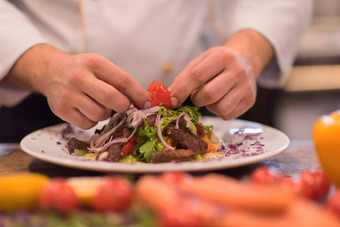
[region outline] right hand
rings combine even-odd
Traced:
[[[151,100],[151,94],[143,88],[128,74],[108,60],[99,55],[90,53],[86,54],[69,55],[46,45],[39,45],[32,48],[23,55],[15,65],[25,63],[25,57],[33,65],[25,67],[34,68],[24,80],[31,84],[31,89],[39,92],[46,96],[50,107],[53,112],[62,119],[83,129],[88,129],[96,125],[98,121],[107,119],[111,114],[112,110],[119,112],[125,112],[129,107],[132,100],[137,107],[144,108]],[[15,75],[16,70],[12,71]]]

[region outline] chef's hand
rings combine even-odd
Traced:
[[[188,64],[182,73],[177,77],[169,88],[172,97],[178,98],[177,104],[182,103],[190,94],[193,104],[200,107],[205,106],[211,112],[226,120],[237,117],[243,113],[254,104],[256,96],[256,78],[250,66],[241,63],[231,49],[225,46],[221,46],[210,49]],[[174,106],[177,100],[172,100]]]
[[[9,75],[7,80],[13,83],[13,79],[17,78],[17,84],[27,89],[41,93],[46,96],[49,105],[54,114],[58,116],[62,119],[81,128],[86,129],[93,127],[99,121],[107,119],[111,114],[112,110],[119,112],[123,112],[127,110],[132,100],[138,107],[143,108],[151,99],[150,94],[144,89],[128,74],[106,59],[96,54],[84,54],[70,55],[60,51],[47,45],[37,45],[29,50],[19,59]],[[26,76],[22,76],[22,72],[27,72]]]
[[[172,103],[175,107],[181,105],[191,94],[191,99],[194,105],[201,107],[204,106],[211,112],[225,120],[229,120],[238,117],[254,105],[256,98],[256,80],[260,73],[273,57],[273,50],[270,44],[263,36],[256,32],[251,30],[244,30],[234,35],[224,46],[214,47],[205,52],[189,63],[186,67],[175,79],[169,90],[172,97]]]

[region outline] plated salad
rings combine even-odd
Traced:
[[[188,106],[183,106],[175,110],[171,109],[171,100],[170,95],[166,88],[163,84],[154,81],[148,90],[153,94],[152,107],[145,109],[139,109],[132,104],[126,113],[117,113],[112,116],[107,124],[101,129],[97,129],[89,141],[82,141],[72,137],[67,144],[69,152],[78,156],[84,156],[91,160],[99,160],[111,162],[135,162],[158,163],[177,161],[177,162],[201,160],[213,159],[225,156],[223,142],[216,137],[213,133],[213,127],[202,124],[199,120],[201,115],[198,107]]]

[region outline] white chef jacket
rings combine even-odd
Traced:
[[[46,43],[68,53],[74,53],[91,52],[100,54],[114,63],[135,78],[139,84],[146,88],[152,81],[156,79],[169,86],[173,80],[183,69],[187,63],[209,47],[221,44],[232,34],[242,29],[255,29],[268,39],[275,49],[276,57],[259,78],[259,83],[268,86],[280,86],[285,79],[295,58],[301,35],[311,19],[312,11],[312,0],[156,0],[14,0],[8,1],[0,0],[0,80],[4,78],[18,58],[26,51],[33,46],[40,43]],[[12,106],[18,103],[30,93],[0,82],[0,106]],[[171,71],[164,70],[164,66],[169,64],[174,67]]]

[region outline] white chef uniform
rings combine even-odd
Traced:
[[[257,30],[265,36],[272,44],[276,53],[276,58],[264,72],[259,79],[260,83],[267,86],[280,86],[289,72],[292,63],[296,55],[300,37],[311,18],[312,12],[312,0],[157,0],[14,0],[10,1],[0,0],[0,80],[5,76],[19,57],[32,46],[41,43],[46,43],[68,53],[94,52],[99,54],[113,62],[132,76],[145,88],[155,79],[163,82],[167,87],[189,61],[211,46],[221,44],[229,36],[236,31],[248,28]],[[30,93],[17,89],[0,82],[0,106],[12,106],[18,103]],[[171,71],[163,68],[170,65]]]

